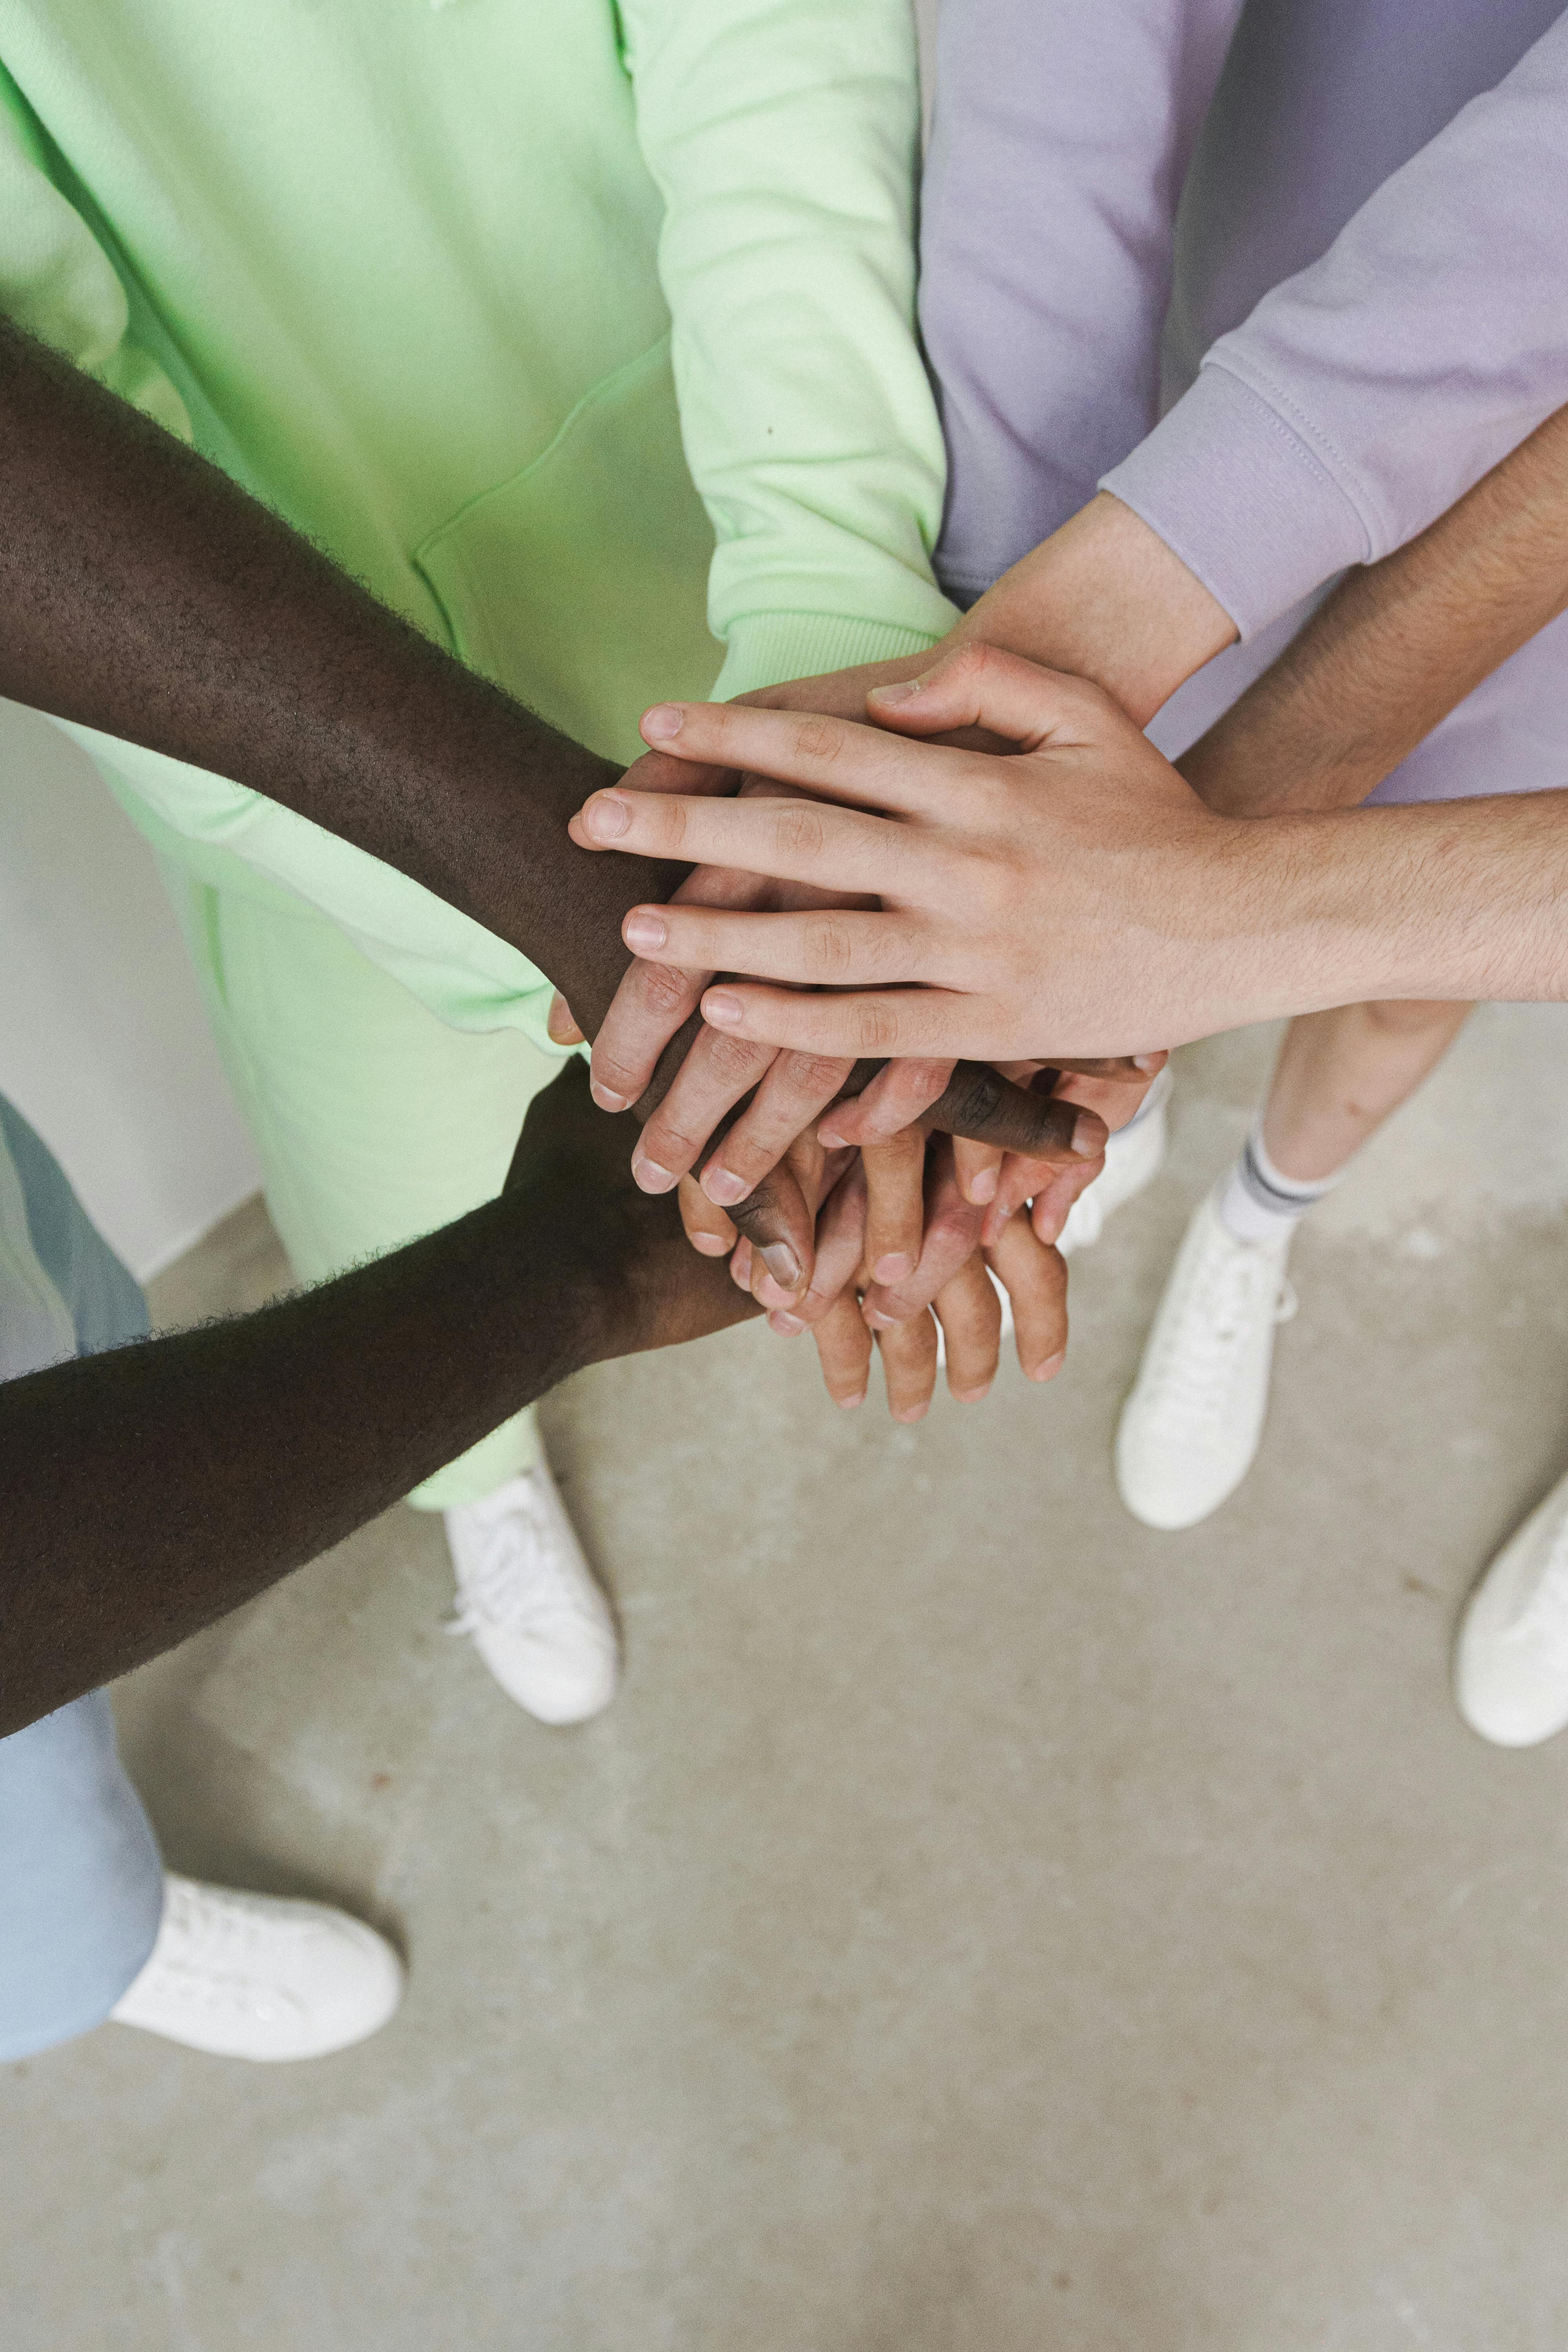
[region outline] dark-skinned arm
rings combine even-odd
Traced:
[[[566,821],[587,795],[620,772],[479,677],[393,613],[214,466],[58,356],[0,319],[0,695],[226,776],[277,801],[399,869],[525,952],[568,996],[592,1035],[629,963],[619,924],[634,902],[668,898],[684,866],[587,857],[567,837]],[[950,1112],[958,1132],[1053,1132],[1060,1115],[983,1072],[955,1073]],[[809,1255],[809,1227],[788,1177],[757,1199],[757,1237],[788,1232]],[[668,1048],[640,1108],[645,1116],[663,1096],[699,1026],[694,1021]]]
[[[720,1266],[687,1246],[674,1203],[637,1191],[616,1122],[591,1106],[585,1070],[575,1061],[532,1103],[502,1196],[449,1227],[330,1283],[253,1313],[65,1364],[0,1385],[0,1737],[183,1640],[338,1541],[510,1415],[583,1365],[711,1333],[756,1311]]]

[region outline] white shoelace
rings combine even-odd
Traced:
[[[480,1560],[461,1571],[457,1605],[444,1625],[449,1635],[467,1635],[487,1628],[525,1631],[538,1619],[563,1612],[580,1612],[572,1574],[560,1564],[552,1537],[549,1498],[531,1490],[484,1532],[485,1541]],[[526,1522],[529,1541],[525,1551],[518,1544],[513,1522],[520,1517]]]
[[[1256,1325],[1261,1307],[1260,1288],[1275,1292],[1269,1317],[1278,1325],[1292,1319],[1300,1308],[1296,1292],[1264,1252],[1233,1246],[1206,1254],[1194,1271],[1184,1309],[1165,1344],[1152,1383],[1153,1408],[1162,1418],[1194,1430],[1210,1430],[1228,1411],[1242,1346]]]
[[[166,1886],[163,1928],[146,1974],[154,1993],[159,1982],[185,2000],[197,1999],[211,2006],[238,2007],[259,2016],[267,2014],[285,1997],[272,1981],[267,1966],[257,1969],[257,1945],[264,1929],[276,1935],[276,1917],[262,1918],[242,1895],[171,1880]]]

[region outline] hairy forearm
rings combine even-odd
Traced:
[[[1233,1018],[1247,1022],[1380,998],[1568,1002],[1568,792],[1233,821],[1207,884],[1194,877],[1190,896],[1194,911],[1213,886],[1237,977]]]
[[[637,899],[667,897],[682,870],[646,865],[640,877],[574,848],[565,821],[616,770],[480,679],[383,605],[223,473],[0,319],[0,694],[218,772],[279,801],[405,872],[522,950],[561,986],[590,1032],[598,1025],[628,960],[618,937],[621,918]]]
[[[404,1251],[235,1323],[215,1324],[61,1366],[0,1386],[0,1736],[169,1646],[327,1549],[600,1350],[609,1325],[581,1253],[554,1244],[543,1220],[506,1197]]]
[[[1568,605],[1568,408],[1556,413],[1422,535],[1377,564],[1351,572],[1276,662],[1176,764],[1210,806],[1234,815],[1344,807],[1358,803],[1484,678]]]

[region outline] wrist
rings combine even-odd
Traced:
[[[1112,695],[1137,724],[1143,726],[1179,685],[1237,637],[1229,614],[1160,536],[1116,498],[1103,491],[987,592],[957,625],[951,643],[978,638],[1050,667],[1089,677]]]

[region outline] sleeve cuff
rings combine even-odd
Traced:
[[[1166,542],[1232,616],[1245,643],[1336,572],[1372,559],[1373,544],[1360,512],[1306,440],[1268,401],[1221,365],[1210,362],[1152,434],[1099,484],[1134,510]]]
[[[731,625],[725,658],[713,691],[714,700],[723,700],[757,688],[868,663],[896,659],[924,651],[939,641],[935,635],[894,625],[807,613],[775,613],[743,615]]]

